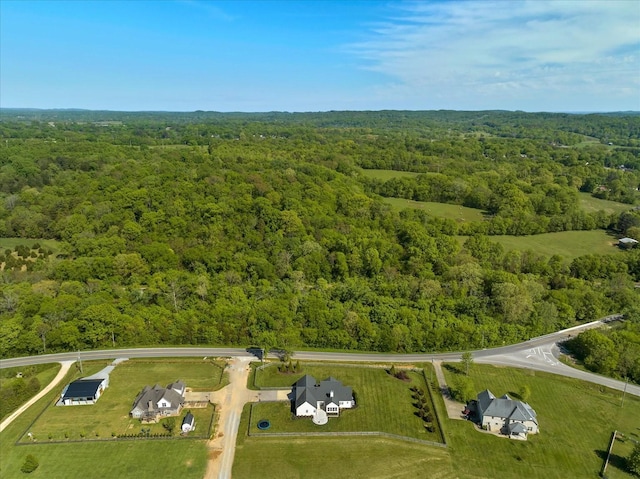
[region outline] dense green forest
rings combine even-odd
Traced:
[[[0,118],[0,354],[7,356],[102,347],[163,344],[256,345],[286,348],[306,347],[408,352],[470,349],[511,343],[616,312],[625,313],[628,321],[639,321],[640,249],[617,254],[586,254],[569,261],[556,254],[548,258],[533,251],[505,251],[490,235],[525,235],[559,231],[605,229],[614,235],[640,238],[640,212],[635,209],[640,181],[640,115],[531,114],[518,112],[355,112],[232,114],[212,113],[128,113],[73,111],[2,110]],[[447,203],[480,209],[480,221],[454,221],[414,209],[396,211],[383,197]],[[584,210],[579,201],[579,192],[627,204],[622,213]],[[411,171],[417,175],[384,179],[363,175],[364,169]]]
[[[640,384],[640,321],[628,322],[620,326],[607,331],[589,330],[566,342],[566,346],[588,369],[601,374],[629,379]]]

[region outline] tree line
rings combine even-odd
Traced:
[[[250,344],[290,349],[301,346],[401,352],[473,349],[523,340],[613,312],[625,312],[634,319],[640,305],[632,284],[640,279],[640,252],[611,256],[590,255],[568,261],[558,256],[544,257],[531,251],[505,251],[487,235],[498,231],[482,225],[475,229],[416,210],[394,211],[378,193],[383,186],[366,181],[358,172],[372,165],[386,167],[395,158],[419,158],[416,168],[436,174],[419,176],[415,185],[439,195],[463,193],[451,201],[465,201],[472,191],[495,218],[479,225],[500,221],[549,221],[562,214],[626,230],[640,226],[635,211],[614,217],[580,211],[574,197],[591,171],[579,163],[588,157],[598,175],[614,174],[625,186],[634,184],[635,171],[607,170],[603,162],[617,152],[602,146],[580,150],[578,164],[555,154],[577,151],[549,146],[548,139],[529,139],[526,153],[502,156],[484,157],[487,142],[500,146],[505,139],[480,141],[471,120],[450,131],[460,116],[424,114],[376,112],[289,118],[279,113],[269,121],[236,116],[174,121],[173,115],[142,117],[122,115],[120,125],[67,120],[39,121],[10,118],[0,124],[0,236],[56,240],[57,248],[3,248],[0,293],[0,352],[3,356],[129,345],[176,344]],[[121,141],[132,135],[147,139],[149,144]],[[498,125],[513,119],[501,114],[494,119]],[[471,234],[463,245],[455,235]],[[555,128],[536,117],[542,128]]]

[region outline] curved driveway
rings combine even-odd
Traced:
[[[529,340],[518,344],[489,349],[474,351],[473,355],[475,362],[532,369],[570,377],[591,382],[622,391],[640,397],[640,386],[609,378],[570,367],[558,361],[559,351],[557,343],[587,329],[604,326],[605,322],[599,320]],[[106,350],[53,354],[0,360],[0,368],[76,360],[80,356],[83,360],[106,359],[122,357],[133,358],[168,357],[241,357],[247,355],[247,350],[240,348],[222,348],[187,347],[183,348],[139,348]],[[340,353],[305,351],[295,351],[292,356],[297,359],[312,361],[422,363],[436,360],[443,361],[459,361],[462,353],[404,354]]]

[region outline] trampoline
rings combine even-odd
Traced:
[[[263,419],[257,422],[257,428],[261,430],[266,430],[270,428],[271,426],[270,421],[267,419]]]

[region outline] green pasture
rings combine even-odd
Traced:
[[[348,367],[337,365],[318,366],[301,364],[303,371],[297,374],[281,374],[274,366],[257,371],[256,384],[260,386],[289,386],[305,374],[310,374],[319,381],[331,376],[339,380],[345,385],[353,388],[357,404],[356,408],[342,411],[339,418],[329,418],[329,424],[322,426],[315,426],[310,418],[292,418],[290,402],[258,403],[253,406],[251,432],[258,435],[257,422],[261,419],[270,419],[271,427],[267,432],[332,432],[373,431],[384,432],[436,442],[441,442],[435,417],[432,421],[436,429],[432,434],[424,428],[423,421],[413,413],[417,410],[413,405],[411,386],[416,386],[426,391],[426,386],[422,373],[412,371],[408,373],[410,382],[399,380],[387,373],[385,369],[372,367]],[[427,393],[426,398],[432,412],[433,407]]]
[[[418,478],[443,479],[453,479],[457,477],[453,471],[449,452],[443,448],[424,446],[403,441],[376,437],[359,438],[355,437],[343,438],[311,438],[287,437],[283,438],[239,438],[233,470],[233,479],[324,479],[328,477],[337,477],[379,479],[414,479]]]
[[[491,477],[514,478],[522,477],[546,479],[582,478],[597,477],[603,462],[603,456],[608,446],[611,433],[615,429],[637,438],[640,433],[640,398],[627,395],[622,408],[621,401],[622,393],[596,385],[569,378],[534,371],[475,364],[471,369],[470,376],[478,392],[488,388],[497,396],[507,393],[515,397],[522,385],[528,385],[532,391],[528,403],[536,410],[541,433],[530,437],[525,443],[478,432],[470,422],[449,420],[445,426],[447,439],[451,447],[452,461],[457,474],[461,478]],[[609,477],[631,478],[622,470],[617,466],[610,466]],[[445,365],[445,375],[449,383],[458,365],[450,366]]]
[[[598,138],[583,135],[583,140],[577,143],[573,145],[567,147],[569,148],[582,149],[589,147],[612,148],[612,146],[602,144]]]
[[[404,171],[389,170],[383,169],[362,169],[361,174],[366,177],[377,179],[385,181],[396,178],[414,177],[419,175],[420,173]]]
[[[617,239],[609,234],[604,230],[592,230],[588,231],[568,231],[525,236],[512,236],[508,235],[490,236],[489,239],[500,244],[508,251],[515,250],[524,251],[531,250],[541,255],[550,256],[557,254],[569,260],[582,255],[591,254],[619,254],[624,252],[617,247]],[[459,236],[458,238],[461,244],[469,237]]]
[[[632,477],[626,470],[626,459],[632,452],[634,445],[634,441],[640,441],[640,430],[637,430],[635,434],[627,434],[623,437],[618,436],[614,443],[608,465],[606,471],[606,477],[609,479],[628,479]]]
[[[484,218],[482,210],[452,204],[432,202],[423,202],[397,198],[388,197],[383,200],[397,210],[402,210],[407,208],[422,209],[432,216],[447,218],[463,222],[482,221]]]
[[[63,406],[51,405],[34,424],[30,431],[40,441],[55,440],[72,440],[109,438],[114,435],[139,434],[143,429],[149,429],[149,434],[161,434],[166,432],[162,424],[165,420],[157,424],[142,425],[139,420],[128,417],[135,398],[145,385],[159,384],[164,386],[179,379],[183,380],[187,386],[196,390],[212,390],[218,387],[223,369],[219,365],[209,361],[182,359],[172,359],[164,361],[130,360],[119,364],[110,375],[109,386],[95,405]],[[208,428],[213,411],[211,407],[191,409],[197,424],[197,434],[205,434]],[[178,432],[182,417],[175,417],[176,427],[174,433]],[[29,442],[30,438],[23,436],[21,442]],[[66,383],[57,388],[59,395]]]
[[[0,250],[3,254],[6,249],[13,250],[16,246],[21,245],[32,247],[34,243],[38,243],[41,247],[52,250],[54,254],[60,251],[61,247],[61,243],[55,240],[47,239],[36,239],[14,238],[10,238],[4,237],[0,239]]]
[[[628,204],[606,200],[593,197],[590,193],[580,192],[579,195],[579,203],[581,208],[588,213],[596,212],[601,210],[608,214],[618,214],[624,211],[630,210],[633,206]]]
[[[28,477],[36,479],[86,479],[90,477],[95,479],[120,478],[134,477],[140,479],[154,479],[158,477],[179,477],[183,479],[201,479],[204,475],[207,459],[206,442],[199,440],[146,440],[124,441],[86,441],[78,443],[48,444],[46,440],[38,440],[34,443],[17,446],[15,442],[23,435],[29,425],[43,409],[59,396],[60,390],[56,388],[21,415],[0,434],[0,476],[4,479],[16,479],[27,477],[20,470],[26,456],[32,453],[40,463],[40,467]],[[74,368],[64,379],[64,385],[80,376]],[[84,367],[85,373],[94,372],[102,368],[85,363]]]

